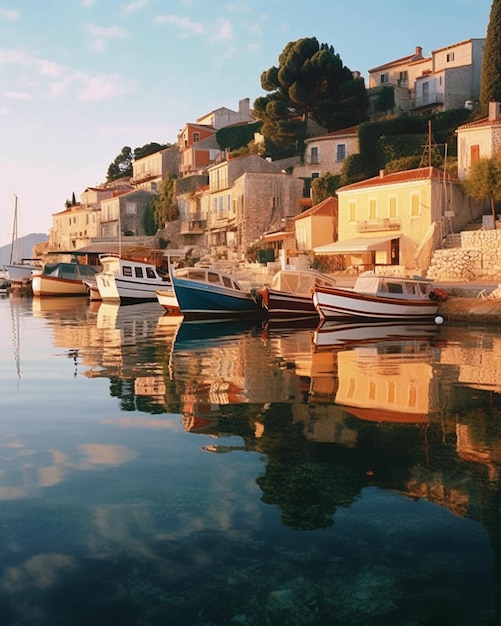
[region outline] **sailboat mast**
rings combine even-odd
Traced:
[[[15,202],[14,212],[13,227],[10,254],[10,259],[9,263],[11,264],[13,263],[14,253],[15,242],[16,242],[18,236],[17,229],[17,196],[18,195],[14,194]]]

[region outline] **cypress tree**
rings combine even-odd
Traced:
[[[501,0],[493,0],[491,8],[487,32],[482,65],[480,104],[482,114],[487,115],[490,101],[496,101],[501,102]]]

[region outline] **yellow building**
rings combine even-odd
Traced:
[[[457,180],[453,179],[437,168],[427,167],[387,174],[382,170],[379,176],[352,184],[338,189],[338,241],[314,248],[315,254],[344,254],[346,266],[358,266],[362,270],[373,269],[377,266],[400,265],[406,269],[427,270],[434,249],[439,247],[444,236],[452,230],[457,231],[462,226],[476,217],[477,205],[464,196]]]

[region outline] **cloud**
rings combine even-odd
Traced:
[[[81,0],[81,6],[85,8],[89,8],[95,4],[95,0]]]
[[[14,99],[17,100],[29,100],[33,98],[33,95],[25,92],[5,92],[4,95],[8,98]]]
[[[107,74],[109,75],[87,76],[82,76],[82,86],[78,92],[77,100],[82,101],[95,101],[122,96],[134,90],[134,84],[128,81],[124,82],[121,76],[117,74]]]
[[[194,35],[200,35],[204,34],[204,28],[202,24],[193,21],[187,17],[182,17],[174,15],[159,15],[154,18],[154,22],[160,24],[171,24],[179,28],[181,37],[190,37]]]
[[[134,0],[126,4],[121,7],[121,13],[126,16],[135,13],[140,10],[148,6],[150,0]]]
[[[92,102],[112,98],[120,97],[134,90],[135,83],[124,79],[120,74],[107,74],[97,75],[75,70],[69,67],[64,66],[47,59],[33,57],[23,52],[12,50],[0,50],[0,65],[22,66],[24,71],[23,78],[23,86],[29,85],[31,87],[41,89],[43,97],[54,99],[65,95],[68,87],[74,86],[79,101]],[[33,94],[24,91],[12,89],[4,95],[10,99],[25,100],[33,98]],[[19,88],[21,81],[13,82]],[[28,75],[31,70],[36,76]],[[54,79],[45,82],[41,79]]]
[[[3,18],[8,21],[16,21],[20,16],[19,12],[13,10],[5,9],[0,9],[0,19]]]
[[[123,38],[127,36],[127,32],[123,29],[115,26],[109,27],[102,27],[91,24],[85,26],[94,39],[91,41],[90,48],[97,52],[102,52],[107,49],[107,45],[110,40]]]
[[[224,18],[219,18],[218,23],[216,35],[218,39],[229,40],[233,38],[233,34],[232,27],[230,21]]]

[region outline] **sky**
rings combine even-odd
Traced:
[[[492,0],[378,0],[118,0],[0,0],[0,246],[10,243],[12,237],[15,195],[18,203],[18,237],[32,233],[49,233],[53,214],[62,211],[74,192],[77,202],[85,188],[105,182],[108,167],[125,145],[135,149],[151,142],[174,143],[181,127],[222,106],[237,111],[240,99],[249,98],[251,105],[258,96],[266,95],[260,84],[260,73],[278,64],[278,57],[289,42],[310,36],[332,46],[350,70],[360,72],[368,84],[368,69],[411,54],[421,45],[423,54],[471,38],[485,38]]]

